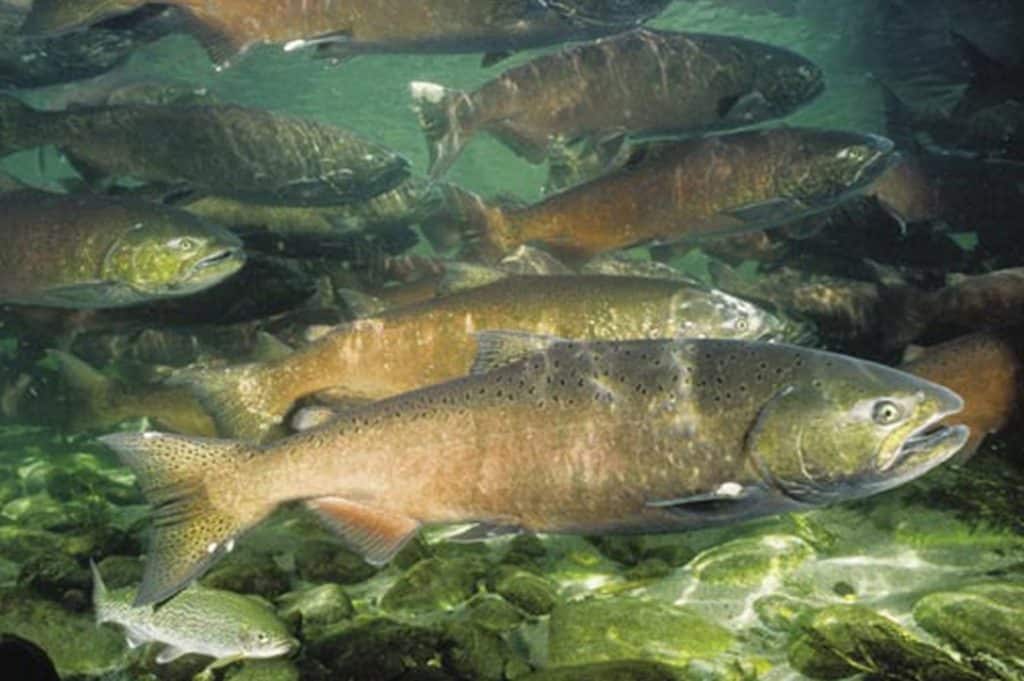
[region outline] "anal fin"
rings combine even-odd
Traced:
[[[307,502],[307,506],[317,513],[354,550],[361,554],[368,563],[375,565],[383,565],[390,561],[418,530],[421,523],[413,518],[377,509],[336,497],[320,497]]]
[[[488,540],[500,537],[514,536],[522,533],[524,529],[515,525],[499,525],[488,523],[478,523],[454,535],[447,537],[448,541],[459,543],[468,543]]]

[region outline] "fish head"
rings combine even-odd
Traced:
[[[659,14],[670,4],[672,0],[541,0],[544,6],[556,12],[568,20],[586,25],[611,26],[622,26],[641,23]]]
[[[763,404],[745,442],[752,466],[768,486],[799,503],[819,504],[870,495],[899,485],[921,475],[955,455],[966,443],[970,430],[964,425],[948,425],[946,419],[962,410],[963,399],[946,388],[898,370],[849,357],[804,349],[786,359],[786,372],[777,391]]]
[[[102,265],[102,278],[122,282],[149,297],[158,297],[187,295],[210,287],[238,271],[246,260],[240,239],[226,230],[179,211],[140,211],[106,252]]]
[[[289,654],[299,648],[299,643],[284,627],[276,618],[271,618],[268,613],[267,622],[247,623],[239,627],[237,631],[237,647],[244,657],[251,658],[271,658]]]
[[[671,321],[677,337],[707,337],[744,340],[779,341],[785,340],[785,325],[782,319],[771,311],[743,299],[718,290],[702,290],[699,295],[694,295],[690,286],[673,295],[671,303]]]
[[[827,209],[844,199],[868,189],[898,158],[892,140],[876,135],[841,131],[792,128],[780,137],[788,148],[780,153],[775,175],[776,188],[781,196],[810,208]]]
[[[747,125],[788,115],[816,98],[824,92],[826,86],[824,73],[818,65],[794,51],[758,43],[750,43],[750,61],[754,66],[752,87],[745,95],[727,101],[731,106],[720,105],[720,113],[730,125]]]

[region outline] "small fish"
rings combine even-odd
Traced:
[[[413,82],[410,89],[418,107],[431,158],[430,175],[435,178],[447,171],[474,133],[485,129],[523,157],[537,164],[546,159],[557,140],[573,140],[583,137],[601,140],[629,133],[677,133],[743,127],[786,115],[818,96],[824,89],[823,73],[815,64],[788,50],[739,38],[640,29],[598,41],[570,47],[556,54],[543,56],[505,73],[471,93],[449,90],[433,83]]]
[[[366,200],[397,187],[409,175],[409,161],[393,152],[336,127],[239,106],[121,106],[86,108],[57,112],[37,111],[9,96],[0,96],[0,156],[53,143],[62,150],[90,184],[123,177],[260,203],[292,205],[332,205]]]
[[[593,275],[512,277],[342,325],[291,355],[275,361],[187,371],[174,378],[193,387],[203,404],[213,413],[222,435],[253,440],[263,439],[272,427],[284,421],[297,400],[327,389],[361,400],[380,399],[465,375],[471,369],[478,349],[474,333],[486,330],[511,330],[589,340],[644,338],[705,337],[781,340],[793,329],[775,315],[741,299],[689,282]]]
[[[167,3],[189,16],[195,35],[215,63],[222,64],[257,43],[282,43],[286,51],[315,48],[325,57],[342,59],[361,54],[384,53],[488,53],[483,64],[491,65],[514,51],[617,33],[659,13],[671,0],[634,0],[629,3],[596,3],[591,0],[566,0],[549,7],[546,0],[350,0],[306,0],[300,4],[287,0],[262,0],[255,5],[249,0],[171,0]],[[149,0],[35,0],[21,32],[49,34],[90,26],[104,19],[132,12]]]
[[[955,418],[956,422],[966,424],[970,429],[970,436],[958,459],[961,463],[974,455],[982,442],[988,435],[998,432],[1019,414],[1022,396],[1022,339],[1020,326],[971,334],[925,349],[916,357],[904,363],[900,369],[950,388],[964,399],[964,408]]]
[[[152,542],[136,604],[145,605],[170,598],[219,559],[237,537],[263,520],[280,504],[301,499],[321,515],[357,551],[374,564],[385,564],[424,525],[476,522],[462,539],[519,531],[584,534],[674,532],[815,507],[890,489],[927,472],[957,453],[968,438],[968,427],[939,424],[962,408],[962,401],[954,392],[911,375],[870,362],[801,347],[743,341],[689,339],[650,341],[577,343],[520,334],[485,334],[480,338],[481,354],[472,375],[351,410],[322,425],[264,447],[228,440],[193,439],[159,433],[119,433],[102,438],[135,473],[154,510]]]
[[[126,421],[145,418],[150,419],[158,428],[184,434],[200,436],[217,436],[217,428],[212,418],[188,390],[179,386],[169,386],[158,384],[133,384],[108,376],[71,354],[56,350],[47,350],[48,357],[55,361],[70,391],[70,403],[68,429],[73,433],[88,431],[107,431]]]
[[[107,590],[97,566],[91,562],[93,578],[93,602],[97,624],[114,623],[124,628],[128,645],[133,648],[152,642],[164,644],[156,659],[157,664],[165,664],[187,654],[196,654],[215,658],[207,670],[218,668],[240,660],[270,658],[286,655],[297,648],[298,643],[289,633],[284,624],[269,607],[243,595],[194,585],[158,608],[145,604],[132,604],[137,600],[134,589]]]
[[[186,296],[207,289],[236,273],[246,260],[239,239],[227,231],[184,212],[172,208],[93,195],[61,195],[35,191],[18,191],[0,196],[0,212],[4,217],[0,230],[5,246],[0,251],[0,302],[81,309],[128,306],[168,298]]]
[[[463,236],[471,251],[494,260],[526,243],[539,243],[566,260],[584,260],[599,254],[645,243],[662,243],[740,233],[781,226],[830,209],[869,188],[894,160],[892,141],[873,135],[804,128],[782,128],[733,133],[674,142],[640,145],[617,170],[526,207],[492,205],[474,195],[450,186],[446,190],[453,209],[470,228]]]

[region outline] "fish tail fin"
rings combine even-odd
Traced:
[[[167,382],[172,385],[180,385],[189,388],[203,406],[212,416],[222,436],[254,442],[263,441],[282,420],[291,406],[291,400],[284,396],[288,392],[279,390],[272,371],[267,370],[263,364],[250,363],[227,367],[192,367],[176,372]]]
[[[34,132],[28,124],[29,120],[39,113],[14,96],[7,94],[0,94],[0,157],[19,151],[31,148],[38,145]]]
[[[71,3],[64,0],[35,0],[27,16],[20,29],[20,33],[25,35],[48,34],[56,34],[68,32],[74,29],[88,27],[112,16],[128,13],[147,4],[150,0],[77,0]],[[167,4],[177,4],[173,0]]]
[[[96,621],[99,624],[110,620],[110,608],[108,590],[103,580],[97,565],[91,558],[89,562],[93,580],[92,599],[95,613]]]
[[[232,482],[240,475],[242,465],[256,454],[256,448],[236,441],[186,437],[154,432],[136,433],[123,432],[99,438],[118,455],[122,462],[134,471],[143,493],[153,508],[152,515],[153,529],[142,582],[135,600],[136,606],[167,600],[200,575],[223,555],[231,550],[237,537],[268,515],[277,504],[263,495],[239,495],[240,485]]]
[[[453,164],[461,152],[473,131],[465,122],[469,116],[464,114],[472,112],[472,104],[467,94],[461,91],[448,89],[433,83],[417,81],[410,83],[410,92],[420,120],[420,124],[427,141],[429,157],[429,175],[433,180],[441,177]]]
[[[443,189],[449,220],[443,223],[437,223],[436,228],[423,230],[425,235],[437,249],[443,244],[449,245],[454,241],[460,241],[465,255],[480,258],[489,262],[495,262],[519,245],[511,233],[505,209],[500,205],[491,204],[476,194],[452,185],[445,185]]]

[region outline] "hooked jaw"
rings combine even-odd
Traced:
[[[958,453],[967,442],[971,430],[965,425],[951,425],[944,423],[949,417],[961,411],[964,405],[962,398],[950,390],[944,389],[933,398],[936,403],[936,414],[905,438],[893,452],[879,460],[875,475],[878,479],[877,485],[884,490],[920,476],[948,460]]]

